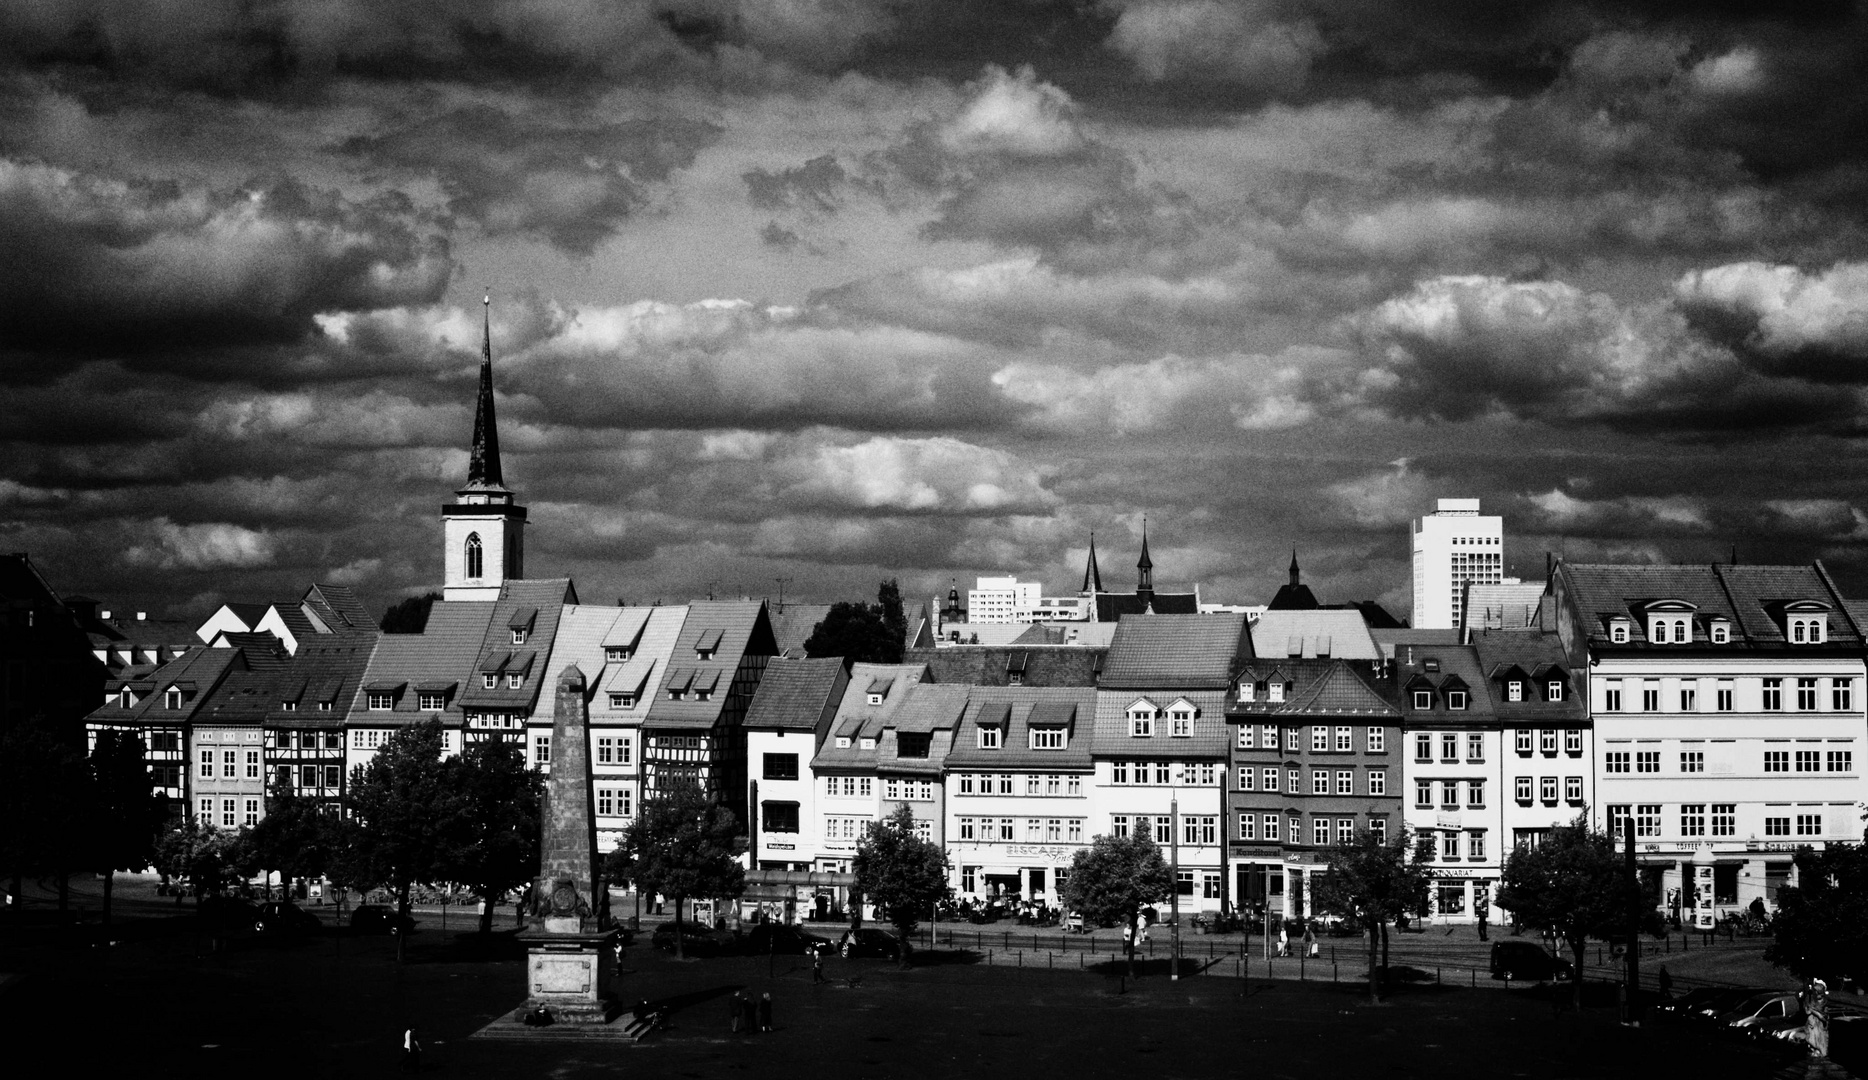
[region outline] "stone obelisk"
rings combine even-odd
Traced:
[[[557,681],[551,767],[542,808],[541,866],[534,891],[534,923],[521,937],[528,947],[528,1011],[544,1007],[558,1023],[607,1023],[616,1013],[606,993],[613,971],[614,932],[599,926],[598,916],[606,907],[598,897],[597,853],[587,715],[586,679],[574,664],[566,668]]]

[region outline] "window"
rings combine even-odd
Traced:
[[[1446,810],[1453,811],[1459,808],[1458,792],[1459,786],[1458,781],[1452,780],[1443,780],[1440,785],[1441,793],[1441,807]]]
[[[235,799],[228,798],[222,800],[222,825],[226,827],[232,827],[236,825],[237,803]]]
[[[519,689],[523,686],[524,677],[523,673],[513,672],[509,672],[506,677],[506,684],[508,689]]]
[[[1826,771],[1833,772],[1852,772],[1852,751],[1844,750],[1838,751],[1832,750],[1827,752],[1827,766]]]
[[[1211,845],[1217,843],[1217,817],[1212,815],[1190,815],[1182,817],[1182,843],[1192,845]]]
[[[1565,700],[1565,685],[1563,681],[1554,679],[1547,682],[1546,687],[1546,700],[1552,702],[1560,702]]]
[[[1539,736],[1539,749],[1545,755],[1554,755],[1557,751],[1557,734],[1555,729],[1541,729]]]
[[[1330,772],[1326,769],[1313,769],[1311,794],[1326,795],[1330,790]]]
[[[1724,644],[1729,642],[1730,627],[1728,623],[1721,619],[1715,619],[1710,624],[1710,637],[1712,642],[1716,644]]]
[[[327,764],[324,768],[324,787],[335,789],[341,785],[341,766]]]
[[[1767,711],[1781,711],[1783,707],[1783,680],[1779,678],[1767,678],[1762,681],[1763,685],[1763,703],[1762,708]]]
[[[1764,754],[1764,772],[1789,772],[1789,751],[1766,750]]]
[[[1209,762],[1199,764],[1199,784],[1207,786],[1215,786],[1218,782],[1217,764]]]
[[[1026,796],[1037,796],[1041,794],[1042,784],[1042,778],[1037,775],[1031,775],[1026,777],[1025,791]]]
[[[1467,783],[1467,807],[1473,809],[1482,809],[1486,806],[1485,795],[1485,781],[1481,779],[1469,779]]]
[[[1729,712],[1734,710],[1734,699],[1733,684],[1729,681],[1720,681],[1715,690],[1715,710],[1722,712]]]
[[[997,778],[998,795],[1013,795],[1014,787],[1014,777],[1010,774],[999,774]],[[867,797],[870,793],[869,783],[868,779],[863,779],[860,785],[860,792],[863,797]]]
[[[1369,770],[1367,775],[1368,795],[1373,796],[1384,796],[1386,787],[1385,781],[1386,775],[1386,769],[1373,768]]]
[[[1155,842],[1160,845],[1168,845],[1172,843],[1172,823],[1167,816],[1161,816],[1154,819]]]
[[[1692,712],[1697,711],[1696,687],[1684,686],[1679,690],[1679,711],[1684,712]]]
[[[1636,807],[1635,826],[1637,838],[1650,837],[1658,837],[1661,832],[1661,804],[1640,804]]]
[[[1547,804],[1553,804],[1557,801],[1558,793],[1558,785],[1557,778],[1553,776],[1539,777],[1539,794],[1541,801]]]
[[[1798,813],[1796,821],[1796,836],[1820,836],[1823,832],[1823,819],[1821,813]]]
[[[1612,712],[1621,711],[1622,707],[1622,697],[1621,682],[1617,680],[1605,680],[1604,687],[1604,711]]]
[[[1001,728],[995,725],[983,725],[978,728],[978,747],[984,749],[997,749],[1001,747]]]
[[[393,694],[388,692],[372,691],[366,694],[366,702],[368,711],[388,711],[393,708]]]
[[[494,673],[487,673],[482,675],[482,682],[483,688],[488,690],[495,689],[498,684],[498,675]],[[671,699],[680,700],[680,691],[671,691],[670,695]]]
[[[1311,752],[1327,752],[1330,748],[1330,728],[1319,725],[1311,728]]]
[[[1459,859],[1461,846],[1460,839],[1460,833],[1451,831],[1441,833],[1441,856],[1443,860],[1450,861]]]
[[[1252,841],[1257,839],[1257,815],[1250,813],[1239,813],[1237,824],[1237,839],[1243,841]]]
[[[1386,838],[1386,818],[1370,818],[1369,829],[1372,836],[1378,844],[1385,844]]]
[[[1468,858],[1472,860],[1485,860],[1486,854],[1485,831],[1471,831],[1467,835]]]
[[[1153,737],[1154,710],[1150,707],[1145,705],[1132,706],[1128,712],[1130,723],[1130,737]]]
[[[1170,784],[1170,764],[1166,762],[1155,762],[1154,767],[1154,783],[1164,786]]]
[[[418,706],[421,711],[431,712],[440,711],[445,708],[445,695],[438,693],[421,693],[418,697]]]
[[[1831,685],[1831,711],[1846,712],[1852,710],[1852,680],[1844,679],[1833,679]]]
[[[1281,681],[1271,681],[1268,686],[1268,700],[1272,702],[1282,702],[1285,697],[1286,684]]]
[[[977,892],[978,873],[981,868],[976,866],[962,866],[961,883],[962,891],[970,893]]]
[[[1464,711],[1467,707],[1468,695],[1466,691],[1453,690],[1447,692],[1447,709],[1455,711]]]
[[[1029,747],[1035,750],[1065,750],[1065,730],[1062,726],[1032,727],[1029,734]]]
[[[1659,712],[1659,699],[1660,695],[1658,682],[1649,681],[1644,683],[1642,693],[1642,711],[1649,712]]]
[[[1485,759],[1483,735],[1476,733],[1469,733],[1466,740],[1466,758],[1469,763],[1482,763]]]
[[[1658,773],[1660,769],[1660,751],[1640,751],[1635,754],[1636,773]]]
[[[551,760],[551,735],[547,733],[542,733],[534,736],[533,743],[533,756],[535,765],[549,764]]]
[[[1083,820],[1078,818],[1067,819],[1066,826],[1067,830],[1066,835],[1067,842],[1080,844],[1083,840]],[[1060,888],[1063,881],[1059,881]]]
[[[1338,818],[1336,829],[1336,843],[1341,844],[1348,844],[1352,842],[1354,833],[1354,818]]]
[[[1515,732],[1514,744],[1516,752],[1521,755],[1528,755],[1533,752],[1532,741],[1532,732],[1528,729],[1520,729]]]
[[[971,817],[961,817],[957,819],[958,839],[965,841],[977,840],[976,827],[976,820]],[[1127,824],[1124,820],[1124,829]]]
[[[1730,836],[1735,835],[1736,827],[1736,804],[1711,804],[1711,835],[1716,836]]]
[[[1797,697],[1797,710],[1802,711],[1815,711],[1817,707],[1817,680],[1813,678],[1798,678],[1796,687]]]
[[[767,780],[792,781],[799,779],[799,756],[795,753],[764,753],[763,758],[763,778]]]
[[[1508,680],[1506,686],[1506,701],[1511,702],[1522,702],[1524,697],[1524,683],[1520,680]]]
[[[1130,780],[1130,768],[1129,763],[1122,761],[1112,762],[1111,773],[1111,783],[1116,784],[1128,784]],[[1145,772],[1145,765],[1143,771]]]
[[[1820,752],[1815,750],[1796,750],[1795,755],[1795,766],[1797,772],[1820,772]]]
[[[1627,643],[1630,635],[1630,629],[1628,623],[1619,621],[1611,625],[1610,635],[1612,643]]]
[[[1432,807],[1433,803],[1432,792],[1432,780],[1418,779],[1415,782],[1415,804],[1417,808],[1427,809]]]
[[[1242,702],[1251,702],[1255,700],[1255,683],[1249,679],[1241,679],[1238,690],[1238,700]]]
[[[1252,724],[1241,724],[1236,734],[1236,745],[1238,749],[1255,749],[1255,730]]]
[[[1350,770],[1338,770],[1336,774],[1335,791],[1336,795],[1354,795],[1354,772]]]
[[[1683,804],[1680,808],[1680,836],[1685,837],[1698,837],[1706,835],[1705,804]]]
[[[1278,746],[1276,725],[1267,724],[1262,726],[1260,738],[1260,744],[1263,749],[1270,750],[1276,750]]]
[[[1583,800],[1583,778],[1579,776],[1567,776],[1564,782],[1564,793],[1565,801],[1574,804],[1580,804]]]
[[[211,824],[212,820],[214,799],[209,798],[200,798],[199,815],[204,824]]]
[[[1366,748],[1368,753],[1385,753],[1385,729],[1377,726],[1367,727],[1366,738]]]
[[[630,659],[631,651],[628,646],[605,646],[605,662],[625,662]]]
[[[523,645],[527,638],[527,632],[524,628],[511,628],[510,637],[510,643],[514,645]]]
[[[1329,819],[1319,816],[1312,819],[1312,843],[1319,846],[1329,844]]]
[[[1263,790],[1269,793],[1277,792],[1279,786],[1278,775],[1280,771],[1272,766],[1262,769]]]
[[[1432,762],[1432,736],[1427,733],[1417,733],[1415,741],[1415,761],[1420,762]]]
[[[222,777],[230,779],[237,777],[237,752],[233,750],[223,750],[222,755]]]
[[[1286,790],[1287,794],[1298,794],[1300,790],[1300,773],[1298,769],[1293,768],[1286,770]]]
[[[1443,733],[1441,739],[1441,761],[1448,763],[1456,763],[1459,759],[1459,736],[1454,733]]]
[[[1765,836],[1790,836],[1790,818],[1786,816],[1770,816],[1766,815],[1765,820]]]
[[[1347,753],[1353,751],[1352,729],[1348,727],[1335,727],[1334,732],[1334,751]]]
[[[1295,753],[1300,750],[1300,730],[1296,727],[1285,728],[1285,748],[1287,752]]]
[[[1565,752],[1571,755],[1579,755],[1582,751],[1582,731],[1578,729],[1566,729],[1564,736],[1564,744]]]
[[[211,779],[214,774],[214,754],[212,750],[200,750],[199,755],[199,766],[198,775],[203,779]]]
[[[245,779],[258,779],[260,775],[260,752],[256,750],[247,750],[245,754]]]
[[[1246,767],[1238,769],[1236,778],[1239,791],[1256,791],[1257,769]]]
[[[1171,737],[1184,738],[1191,737],[1191,730],[1192,718],[1190,713],[1184,710],[1175,710],[1171,715]]]
[[[1413,708],[1417,710],[1428,710],[1432,708],[1432,692],[1427,690],[1417,690],[1412,693]]]
[[[469,579],[480,579],[483,575],[483,550],[482,543],[477,533],[473,533],[467,537],[464,546],[465,577]]]

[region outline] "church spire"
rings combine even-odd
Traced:
[[[468,472],[468,486],[472,488],[504,488],[499,453],[492,376],[492,365],[490,341],[490,290],[483,301],[483,357]]]
[[[1151,604],[1153,592],[1152,575],[1153,564],[1149,554],[1145,515],[1142,522],[1142,540],[1141,553],[1138,562],[1138,579],[1137,594],[1144,597],[1151,611]]]
[[[1289,566],[1289,583],[1293,586],[1300,584],[1300,570],[1297,557],[1297,550],[1294,546],[1292,554],[1291,562]]]
[[[1085,594],[1100,593],[1104,591],[1097,560],[1094,537],[1094,531],[1091,532],[1089,550],[1081,593]]]

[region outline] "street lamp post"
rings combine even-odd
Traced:
[[[1178,863],[1178,793],[1171,800],[1170,809],[1171,919],[1170,980],[1179,980],[1178,960],[1180,951],[1179,888]]]

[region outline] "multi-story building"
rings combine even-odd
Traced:
[[[1432,841],[1432,877],[1429,914],[1450,921],[1474,920],[1477,898],[1492,895],[1506,853],[1502,843],[1501,727],[1479,656],[1471,646],[1423,646],[1402,646],[1393,665],[1393,684],[1402,713],[1402,744],[1396,757],[1403,763],[1403,793],[1407,825],[1414,836]]]
[[[955,689],[964,713],[946,760],[944,782],[946,811],[945,838],[956,892],[963,898],[1015,897],[1055,903],[1073,858],[1101,828],[1091,806],[1096,774],[1090,748],[1097,694],[1091,687],[957,687],[935,684],[917,688],[916,697],[943,695],[942,713],[951,708]]]
[[[696,601],[690,605],[650,707],[642,721],[643,797],[674,784],[696,783],[712,798],[723,799],[738,813],[743,813],[746,784],[745,734],[740,725],[768,660],[778,653],[763,601]]]
[[[199,780],[216,781],[222,764],[217,747],[193,749],[192,719],[226,678],[247,668],[245,654],[238,649],[192,650],[139,678],[115,681],[115,692],[85,719],[92,746],[97,732],[106,729],[135,733],[143,739],[154,787],[168,802],[174,814],[202,812],[201,805],[190,800],[191,790]],[[219,804],[210,804],[207,810],[216,824],[221,818]],[[235,767],[240,765],[237,745]]]
[[[1246,912],[1294,916],[1310,912],[1312,880],[1327,864],[1327,849],[1365,829],[1386,840],[1402,823],[1401,713],[1378,688],[1374,664],[1365,660],[1321,659],[1312,656],[1257,657],[1237,671],[1224,708],[1232,749],[1225,819],[1234,888],[1230,900]]]
[[[210,649],[206,652],[236,652],[244,658],[243,670],[232,671],[194,711],[189,724],[188,741],[195,764],[189,786],[189,797],[199,820],[225,829],[256,825],[263,815],[268,776],[266,758],[266,720],[291,659],[274,636],[255,634],[236,648]]]
[[[1794,881],[1793,851],[1859,839],[1864,782],[1863,634],[1820,562],[1807,566],[1620,566],[1559,563],[1551,585],[1557,627],[1573,671],[1586,671],[1595,731],[1596,823],[1618,831],[1632,821],[1641,863],[1664,901],[1703,921],[1757,898],[1774,905],[1778,887]]]
[[[1461,608],[1467,583],[1496,584],[1503,580],[1502,517],[1481,515],[1479,499],[1439,499],[1436,512],[1414,520],[1412,530],[1412,627],[1416,629],[1458,628],[1464,625]]]
[[[882,813],[878,765],[880,743],[896,712],[907,703],[910,688],[926,679],[926,668],[919,664],[854,664],[827,737],[811,761],[811,771],[816,783],[815,870],[848,874],[858,841],[866,827]]]
[[[1091,831],[1151,836],[1178,860],[1177,890],[1182,911],[1219,910],[1225,885],[1221,817],[1225,812],[1224,776],[1232,742],[1224,710],[1233,674],[1253,658],[1245,615],[1127,615],[1119,621],[1098,687],[1096,714],[1090,747],[1095,769],[1093,802],[1100,818]]]
[[[908,809],[917,838],[940,846],[946,843],[944,769],[968,705],[970,687],[930,683],[924,671],[920,681],[906,688],[906,701],[885,720],[875,752],[880,816],[889,818],[901,808]]]
[[[828,737],[838,709],[845,699],[850,678],[849,666],[840,658],[776,658],[768,664],[745,718],[749,781],[747,800],[751,827],[750,872],[809,873],[816,865],[819,814],[812,760]],[[772,902],[798,901],[797,895],[774,887]],[[779,887],[787,883],[775,878],[768,883]]]

